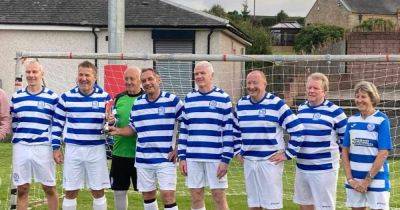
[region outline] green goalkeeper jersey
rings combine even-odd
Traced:
[[[126,92],[123,92],[117,95],[115,99],[114,109],[116,110],[115,118],[117,119],[117,124],[116,126],[121,128],[129,125],[130,119],[130,113],[133,105],[135,101],[139,96],[143,94],[142,89],[141,92],[135,95],[131,95]],[[126,137],[120,136],[114,136],[113,155],[115,156],[133,158],[135,157],[136,146],[137,136],[135,133],[133,136]]]

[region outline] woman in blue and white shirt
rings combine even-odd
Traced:
[[[387,116],[380,111],[375,109],[380,100],[377,88],[371,82],[362,81],[355,86],[355,103],[360,113],[354,115],[349,118],[344,138],[342,156],[347,180],[345,185],[347,194],[347,206],[355,210],[365,209],[368,207],[371,209],[389,209],[390,184],[389,181],[389,169],[387,159],[389,151],[392,147],[390,132],[390,122]]]

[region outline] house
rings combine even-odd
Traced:
[[[0,2],[0,60],[2,64],[0,68],[2,87],[10,95],[14,90],[15,52],[20,51],[66,52],[83,53],[108,53],[107,33],[107,0],[5,0]],[[249,37],[234,26],[227,20],[171,2],[167,0],[125,0],[125,28],[124,53],[175,53],[212,54],[245,54],[245,47],[251,45]],[[194,62],[122,61],[124,63],[141,67],[156,67],[162,76],[164,88],[168,90],[178,90],[177,95],[183,95],[194,87],[192,80]],[[46,84],[57,92],[62,92],[75,85],[77,65],[82,60],[68,60],[40,59],[45,68],[45,74]],[[225,89],[234,99],[241,96],[241,82],[244,77],[244,63],[238,62],[214,62],[215,76],[218,85]],[[98,59],[97,64],[101,75],[107,61]],[[100,75],[99,82],[102,86],[104,78]]]
[[[297,21],[285,21],[278,23],[270,27],[270,31],[273,38],[273,42],[272,40],[273,46],[272,45],[274,53],[275,52],[279,52],[284,53],[284,52],[293,53],[293,47],[295,39],[295,37],[300,31],[302,27]]]
[[[321,24],[336,25],[347,29],[351,29],[359,25],[363,21],[372,18],[381,18],[387,20],[391,20],[399,29],[400,23],[400,0],[327,0],[316,0],[306,17],[305,22],[306,25],[313,24]]]

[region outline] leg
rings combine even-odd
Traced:
[[[300,210],[314,210],[314,205],[300,205]]]
[[[249,207],[249,210],[264,210],[260,207]]]
[[[115,209],[120,210],[126,210],[127,208],[128,202],[127,195],[127,191],[125,190],[114,190],[114,203]]]
[[[177,210],[176,200],[175,195],[175,191],[173,190],[160,190],[160,192],[164,205],[164,209],[169,210]]]
[[[212,196],[215,203],[216,209],[219,210],[228,210],[228,206],[226,197],[225,193],[225,189],[212,189]]]
[[[367,210],[367,208],[365,207],[353,207],[352,210]]]
[[[28,197],[30,185],[31,184],[27,183],[22,185],[21,185],[17,187],[17,210],[24,210],[28,209]]]
[[[77,204],[76,198],[77,198],[79,191],[80,190],[66,190],[65,192],[65,196],[63,200],[62,209],[65,210],[76,210]]]
[[[114,192],[114,205],[115,209],[120,210],[126,210],[128,205],[128,201],[127,194],[131,181],[130,181],[132,177],[134,172],[135,183],[131,183],[136,187],[136,170],[134,166],[134,158],[129,158],[121,157],[113,155],[112,160],[110,172],[110,178],[111,188]]]
[[[142,194],[144,202],[144,210],[158,210],[158,206],[156,198],[156,190],[152,190],[154,191],[142,192]]]
[[[104,193],[104,189],[99,189],[101,190],[91,190],[91,193],[93,197],[93,209],[96,210],[107,210],[107,205],[106,198]]]
[[[191,208],[194,209],[201,209],[205,207],[204,198],[204,188],[192,188],[190,189],[191,199]]]
[[[50,186],[42,185],[42,187],[46,195],[48,205],[48,209],[51,210],[57,210],[58,208],[58,194],[55,186]]]

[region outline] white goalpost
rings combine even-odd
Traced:
[[[321,72],[328,76],[330,83],[327,99],[342,107],[348,116],[356,113],[353,88],[356,83],[363,80],[371,81],[377,86],[382,100],[376,107],[387,114],[390,119],[393,148],[388,159],[390,166],[391,188],[391,207],[400,209],[400,164],[398,158],[400,154],[399,122],[400,116],[400,55],[268,55],[178,54],[88,53],[60,52],[18,52],[16,56],[15,79],[19,81],[23,79],[23,67],[22,60],[28,58],[38,59],[44,67],[46,85],[59,94],[75,86],[77,67],[83,59],[98,63],[98,84],[115,92],[124,88],[121,74],[127,66],[134,65],[141,68],[150,67],[155,67],[161,76],[163,89],[174,93],[183,99],[185,94],[195,88],[193,80],[192,69],[196,61],[208,60],[214,65],[214,83],[229,93],[234,104],[246,93],[244,84],[246,73],[253,69],[262,70],[267,76],[267,91],[271,92],[284,99],[295,112],[298,106],[306,99],[305,86],[307,76],[314,72]],[[239,164],[234,163],[229,179],[228,201],[230,195],[245,195],[242,169]],[[291,202],[293,193],[295,165],[291,160],[285,167],[284,178],[284,202]],[[337,201],[338,209],[343,209],[345,205],[344,175],[341,169],[338,182]],[[35,185],[30,194],[32,205],[39,205],[37,201],[46,201],[41,188]],[[9,207],[15,204],[14,189],[10,186]],[[109,66],[107,60],[118,60],[123,64]],[[58,179],[57,188],[61,190],[61,179]],[[177,196],[184,195],[184,192],[177,191]],[[63,176],[59,169],[57,177]]]

